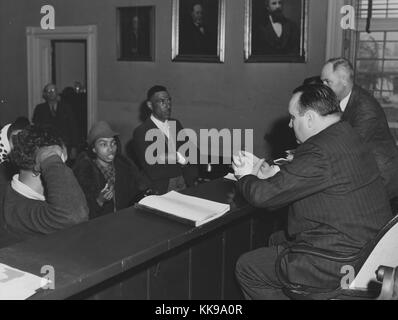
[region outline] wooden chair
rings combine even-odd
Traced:
[[[375,239],[369,242],[358,254],[350,256],[337,255],[329,251],[308,246],[299,245],[286,248],[278,257],[276,261],[276,273],[283,286],[283,290],[286,295],[293,299],[376,299],[380,293],[380,280],[384,282],[388,280],[389,284],[384,286],[395,287],[391,283],[391,279],[398,276],[392,273],[391,269],[398,267],[398,217],[397,215],[380,230]],[[327,289],[317,288],[291,283],[287,278],[282,268],[282,260],[289,254],[306,254],[332,261],[354,266],[356,274],[354,279],[347,288],[338,287],[333,290]],[[383,293],[379,297],[383,298]]]

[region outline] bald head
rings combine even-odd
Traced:
[[[349,61],[343,58],[335,58],[327,61],[325,65],[322,70],[321,77],[322,82],[326,85],[332,89],[337,96],[340,101],[344,99],[351,91],[353,86],[354,72],[352,65]]]

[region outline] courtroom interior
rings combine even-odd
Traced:
[[[0,300],[28,299],[149,300],[205,300],[398,299],[398,0],[0,0],[0,281]]]

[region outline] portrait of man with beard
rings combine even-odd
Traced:
[[[252,10],[259,13],[255,16],[253,16],[252,33],[252,55],[286,55],[291,56],[300,55],[300,30],[296,23],[284,15],[284,0],[260,0],[256,2],[261,2],[262,8],[261,10]]]

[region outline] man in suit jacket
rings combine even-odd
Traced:
[[[253,30],[253,40],[252,51],[254,55],[261,55],[265,54],[272,55],[280,55],[289,54],[298,55],[300,52],[300,34],[296,24],[292,21],[283,15],[283,0],[266,0],[266,15],[261,14],[257,18],[258,21],[254,23]]]
[[[45,86],[43,90],[43,98],[47,101],[36,106],[34,112],[32,120],[33,124],[45,127],[50,127],[61,137],[67,148],[69,158],[75,159],[77,154],[78,136],[78,131],[77,124],[71,106],[62,101],[59,100],[58,92],[56,86],[51,83]]]
[[[202,4],[197,2],[194,2],[191,7],[191,16],[187,24],[183,26],[181,30],[180,53],[183,54],[217,55],[217,39],[205,23],[204,16],[204,10]]]
[[[322,81],[334,91],[340,101],[340,106],[343,113],[342,119],[348,122],[356,130],[372,152],[375,158],[394,211],[398,210],[398,149],[389,129],[387,120],[384,112],[377,100],[366,91],[353,83],[354,73],[353,68],[350,62],[343,58],[335,58],[328,61],[323,68],[321,77]]]
[[[294,160],[277,171],[260,160],[253,168],[246,157],[234,157],[234,170],[239,179],[237,187],[249,203],[257,207],[274,208],[289,205],[288,228],[291,244],[304,244],[346,256],[358,253],[376,234],[392,216],[387,197],[374,158],[349,124],[340,120],[340,111],[337,99],[332,90],[324,85],[314,84],[297,88],[289,104],[290,124],[300,145],[296,150]],[[258,249],[242,256],[237,263],[236,274],[246,298],[259,299],[279,299],[286,298],[281,291],[281,286],[275,274],[275,259],[284,245]],[[288,257],[284,262],[289,280],[295,283],[321,288],[337,288],[343,275],[340,271],[343,264],[335,263],[303,254],[298,254]],[[255,176],[260,164],[263,180]]]
[[[172,190],[180,190],[193,185],[198,176],[198,169],[197,165],[190,164],[178,150],[186,141],[177,141],[176,137],[183,128],[180,122],[174,119],[170,119],[171,113],[171,98],[166,88],[162,86],[157,85],[148,90],[147,97],[147,106],[153,112],[147,120],[134,130],[132,142],[133,150],[136,162],[151,180],[154,189],[162,194]],[[147,153],[154,144],[153,140],[146,138],[147,133],[155,128],[155,133],[159,133],[164,146],[163,150],[158,150],[155,163],[150,163]],[[171,129],[175,125],[175,134]],[[170,145],[175,150],[169,150]]]

